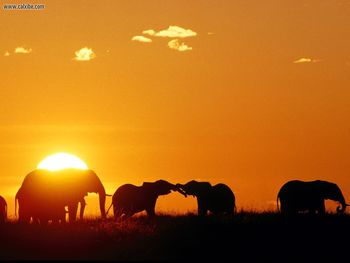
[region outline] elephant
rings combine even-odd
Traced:
[[[123,216],[126,218],[130,217],[136,213],[140,212],[145,210],[149,218],[155,216],[155,207],[158,196],[162,195],[166,195],[173,191],[177,191],[186,196],[184,192],[176,186],[164,180],[159,180],[155,182],[144,182],[142,186],[136,186],[132,184],[125,184],[119,187],[115,192],[112,197],[112,202],[111,206],[113,205],[114,218],[117,219]]]
[[[325,214],[325,205],[324,200],[327,199],[339,202],[341,204],[336,208],[337,213],[344,213],[347,205],[345,201],[344,197],[339,187],[334,183],[320,180],[310,181],[292,180],[284,184],[279,191],[277,197],[277,210],[284,214],[295,214],[301,212],[307,212],[312,213]],[[280,201],[280,209],[279,206],[278,201]]]
[[[0,223],[4,223],[7,219],[7,203],[5,199],[1,196],[0,197]]]
[[[215,215],[222,214],[226,214],[233,215],[235,211],[236,207],[236,199],[234,194],[230,188],[226,184],[220,183],[213,186],[208,182],[200,182],[193,180],[185,184],[176,184],[181,189],[188,195],[194,195],[197,199],[198,211],[198,215],[203,216],[207,215],[208,211],[209,211]]]
[[[36,169],[26,175],[15,197],[15,211],[17,211],[17,201],[19,206],[18,213],[20,222],[30,222],[31,218],[35,221],[38,220],[44,223],[51,219],[65,221],[65,205],[68,209],[69,222],[75,222],[79,201],[81,205],[80,216],[82,219],[84,213],[85,203],[84,197],[90,192],[94,192],[99,194],[99,203],[102,218],[106,218],[105,205],[106,194],[104,186],[96,174],[93,170],[67,169],[56,171],[51,171],[43,169]]]

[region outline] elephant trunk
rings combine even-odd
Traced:
[[[340,204],[336,209],[337,213],[344,213],[347,205],[343,196],[342,196],[340,200],[339,199]]]
[[[102,185],[102,187],[98,193],[99,195],[99,202],[101,214],[101,216],[104,220],[106,218],[105,203],[106,199],[106,195],[105,190]]]
[[[99,197],[99,203],[101,214],[101,216],[104,220],[106,217],[105,205],[106,199],[106,192],[104,187],[101,181],[95,173],[91,169],[91,177],[92,179],[89,186],[90,187],[90,191],[97,193],[98,193]]]
[[[172,190],[176,191],[180,193],[186,197],[187,197],[187,196],[186,192],[182,189],[182,185],[181,184],[178,184],[174,185],[174,186]]]

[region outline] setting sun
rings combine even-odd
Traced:
[[[40,169],[44,169],[52,171],[56,171],[65,169],[70,168],[80,169],[84,170],[88,169],[87,165],[79,158],[78,157],[71,154],[63,153],[57,153],[47,157],[38,164],[37,168]]]

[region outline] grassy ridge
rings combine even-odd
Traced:
[[[137,260],[164,259],[169,260],[228,259],[253,262],[273,261],[284,262],[315,262],[319,260],[333,262],[350,260],[346,252],[349,247],[350,221],[350,215],[333,215],[329,214],[324,216],[310,215],[301,215],[293,217],[287,217],[274,213],[266,213],[240,212],[232,218],[210,216],[203,218],[192,215],[177,216],[161,215],[153,219],[149,219],[144,216],[134,217],[122,222],[115,222],[112,218],[104,221],[93,219],[87,220],[73,224],[49,225],[45,226],[35,225],[21,225],[14,222],[10,222],[0,226],[0,259],[72,259],[95,260]]]

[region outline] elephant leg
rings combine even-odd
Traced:
[[[28,216],[25,216],[23,215],[19,217],[18,221],[21,223],[30,223],[30,219],[32,219]]]
[[[123,213],[122,209],[120,209],[113,207],[114,218],[117,219],[121,217]]]
[[[83,216],[86,204],[84,197],[80,202],[80,220],[84,219],[83,218]]]
[[[66,221],[66,213],[65,206],[61,206],[56,209],[58,209],[55,218],[52,219],[53,223],[65,223]]]
[[[286,212],[286,207],[282,202],[280,205],[280,212],[283,214],[287,213]]]
[[[289,202],[285,203],[287,202],[281,202],[281,213],[287,215],[297,214],[298,213],[298,209],[297,209],[295,204]]]
[[[153,207],[151,207],[147,209],[146,210],[148,217],[154,217],[155,215],[155,208]]]
[[[205,202],[197,197],[198,210],[198,214],[199,216],[203,216],[207,215],[207,210],[208,210],[206,205]]]
[[[124,210],[123,215],[124,213],[124,217],[122,217],[126,219],[131,217],[136,213],[131,209],[127,209],[129,210]]]
[[[71,204],[68,206],[69,218],[69,222],[72,223],[70,222],[74,222],[76,221],[76,217],[78,208],[78,203],[73,203],[75,204]]]
[[[32,223],[35,224],[42,224],[42,223],[44,220],[43,219],[38,217],[39,216],[34,216],[30,217],[32,218]]]
[[[203,207],[199,208],[198,209],[198,215],[201,216],[206,216],[207,214],[207,209]]]
[[[18,221],[21,223],[27,223],[29,224],[31,220],[31,217],[29,213],[28,209],[24,208],[26,207],[19,206],[18,211]]]
[[[319,209],[318,210],[320,214],[325,214],[325,205],[323,199],[321,203],[320,201]]]

